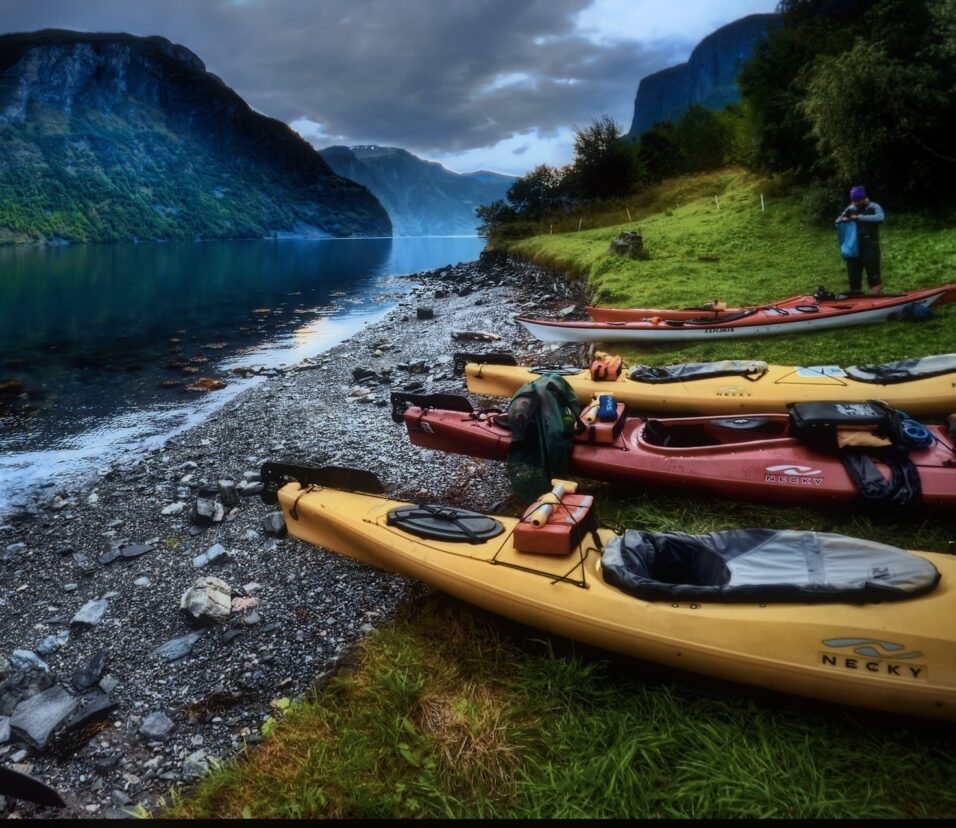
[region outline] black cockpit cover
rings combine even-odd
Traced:
[[[751,360],[724,360],[715,362],[678,364],[667,366],[634,365],[627,374],[631,380],[649,383],[668,383],[727,376],[748,376],[756,378],[769,370],[766,362]]]
[[[905,359],[881,364],[869,365],[851,366],[846,369],[846,374],[857,381],[885,384],[903,382],[933,377],[956,371],[956,354],[942,354],[926,357]]]
[[[747,602],[826,602],[865,603],[912,598],[933,591],[941,576],[931,562],[904,550],[879,543],[836,534],[807,531],[748,529],[698,535],[676,532],[653,533],[630,529],[605,545],[602,555],[602,575],[607,583],[644,600]]]

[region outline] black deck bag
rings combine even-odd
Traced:
[[[855,380],[879,384],[889,384],[933,377],[948,373],[956,372],[956,354],[943,354],[925,357],[906,359],[880,364],[853,366],[846,368],[846,374]]]
[[[921,499],[921,482],[918,469],[910,458],[907,443],[903,433],[904,415],[878,400],[857,403],[827,402],[800,403],[789,406],[791,434],[805,444],[818,450],[838,454],[850,477],[855,483],[864,503],[872,507],[886,508],[895,511],[905,511],[914,508]],[[893,444],[883,447],[839,447],[837,437],[839,428],[872,431],[876,436],[888,439]],[[873,459],[883,462],[890,469],[890,479],[885,478]]]
[[[792,435],[807,445],[825,451],[837,448],[837,432],[839,428],[873,431],[877,436],[893,439],[893,435],[898,431],[900,414],[880,401],[861,402],[812,402],[791,404],[788,408]]]
[[[677,364],[663,367],[640,365],[633,366],[628,373],[628,377],[634,381],[650,383],[666,383],[729,376],[744,376],[750,379],[757,379],[769,370],[766,362],[751,360],[724,360],[714,362]]]
[[[606,544],[602,553],[602,571],[605,582],[646,601],[793,602],[823,602],[866,603],[914,598],[934,590],[941,577],[933,563],[904,550],[875,542],[835,534],[806,531],[751,529],[696,535],[677,532],[652,533],[629,529]]]

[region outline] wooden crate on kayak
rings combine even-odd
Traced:
[[[581,543],[586,532],[592,526],[591,511],[594,497],[588,495],[566,494],[561,499],[560,503],[547,503],[540,499],[527,508],[514,530],[514,548],[520,552],[554,555],[568,555]],[[546,522],[539,526],[532,524],[532,516],[543,506],[552,506]]]

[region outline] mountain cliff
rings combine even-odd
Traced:
[[[452,172],[438,163],[426,161],[400,148],[373,146],[334,146],[322,150],[321,155],[336,173],[365,185],[381,202],[389,214],[395,235],[411,236],[426,235],[476,235],[478,222],[474,212],[475,207],[501,199],[514,181],[514,177],[482,171],[465,174]]]
[[[0,243],[310,236],[391,235],[391,226],[384,208],[366,188],[335,174],[312,146],[282,122],[258,114],[187,49],[160,37],[47,30],[0,36]]]
[[[741,66],[751,55],[755,44],[774,26],[779,24],[780,14],[753,14],[721,27],[702,40],[692,52],[688,61],[647,76],[640,81],[635,101],[633,120],[628,135],[636,139],[648,128],[659,122],[677,122],[693,103],[717,111],[740,100],[736,79]]]

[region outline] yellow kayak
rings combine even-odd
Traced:
[[[556,545],[545,555],[528,512],[523,519],[405,503],[374,494],[316,484],[322,475],[294,475],[311,483],[290,482],[284,467],[265,464],[262,478],[277,495],[290,533],[301,540],[379,568],[411,576],[453,596],[522,623],[606,649],[697,673],[835,703],[952,721],[956,715],[956,557],[935,553],[909,552],[844,536],[755,530],[695,536],[656,532],[655,541],[703,537],[710,553],[732,545],[733,535],[756,537],[757,558],[773,545],[772,534],[784,560],[797,545],[800,559],[816,543],[822,553],[866,570],[870,588],[896,566],[880,557],[888,553],[921,570],[922,585],[909,597],[883,600],[877,591],[857,604],[822,594],[818,600],[781,600],[772,587],[729,600],[707,598],[709,588],[653,581],[651,597],[639,598],[622,567],[631,538],[651,537],[650,533],[627,532],[622,536],[596,525],[563,551]],[[463,537],[445,527],[471,521]],[[745,583],[761,565],[742,568]],[[539,544],[537,552],[522,551],[530,538]],[[670,587],[678,590],[676,595],[659,594]],[[926,572],[936,573],[933,584],[926,580]]]
[[[915,417],[945,416],[956,412],[956,353],[870,366],[788,366],[738,360],[661,367],[635,366],[614,380],[593,380],[589,370],[558,369],[584,406],[597,395],[610,394],[633,410],[712,415],[786,412],[789,404],[799,402],[859,402],[878,399]],[[548,367],[524,367],[507,363],[508,357],[493,354],[487,362],[477,355],[465,355],[471,359],[460,364],[470,393],[511,398],[520,386],[536,380]]]

